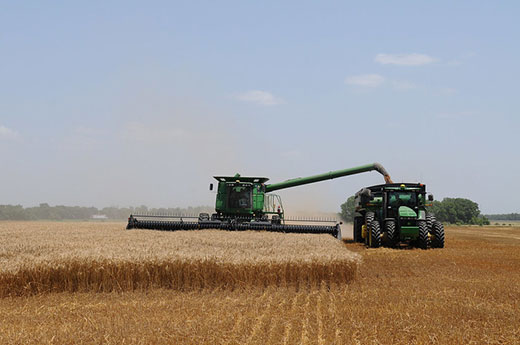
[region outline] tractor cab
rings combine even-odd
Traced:
[[[216,214],[219,218],[226,217],[238,217],[250,220],[254,218],[262,217],[264,207],[265,187],[265,183],[269,179],[264,177],[244,177],[237,173],[233,176],[216,176],[214,177],[218,182],[216,204]],[[212,184],[209,188],[212,189]]]

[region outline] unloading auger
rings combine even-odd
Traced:
[[[270,193],[274,191],[371,171],[376,171],[382,174],[386,183],[392,183],[390,176],[380,163],[372,164],[305,177],[291,179],[280,183],[266,184],[269,179],[265,177],[244,177],[239,174],[232,176],[213,176],[218,181],[215,211],[211,216],[207,213],[201,213],[197,215],[183,215],[133,214],[129,216],[127,229],[147,229],[171,231],[182,230],[216,229],[242,231],[247,230],[258,230],[288,233],[295,233],[330,234],[341,240],[340,223],[334,219],[285,218],[283,206],[280,196]],[[298,224],[288,224],[288,222],[297,222]],[[213,184],[210,184],[210,190],[213,190]],[[305,222],[314,224],[299,224]]]

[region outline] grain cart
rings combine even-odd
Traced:
[[[434,198],[430,193],[427,197],[425,184],[413,183],[389,183],[391,184],[378,185],[362,189],[355,195],[354,234],[354,241],[366,243],[370,247],[377,248],[383,244],[392,247],[404,242],[414,244],[421,248],[425,249],[429,247],[438,248],[444,248],[444,226],[427,210]]]
[[[218,182],[215,208],[215,212],[211,216],[206,213],[185,216],[173,215],[134,214],[129,217],[127,229],[131,229],[180,230],[215,229],[230,230],[260,230],[290,233],[328,233],[339,239],[341,238],[340,223],[332,219],[310,219],[306,218],[290,219],[285,218],[283,205],[280,196],[271,193],[274,191],[370,171],[375,170],[382,174],[387,184],[392,182],[388,173],[380,164],[376,163],[348,169],[339,170],[307,177],[291,179],[280,183],[266,184],[269,179],[265,177],[245,177],[238,174],[231,176],[213,176]],[[213,190],[213,184],[210,184],[210,190]],[[297,222],[297,224],[288,224],[291,222]]]

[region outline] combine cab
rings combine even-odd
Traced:
[[[395,184],[391,183],[364,188],[355,194],[354,241],[366,243],[369,247],[376,248],[382,245],[393,247],[401,243],[409,243],[424,249],[429,247],[438,248],[444,248],[444,228],[427,209],[433,200],[432,194],[426,196],[426,188],[424,184],[415,184],[409,183]]]
[[[269,179],[265,177],[244,177],[237,174],[233,176],[217,176],[213,177],[218,181],[215,209],[213,214],[202,213],[197,216],[147,215],[130,215],[127,229],[184,230],[212,229],[233,230],[260,230],[291,233],[299,233],[330,234],[341,240],[340,223],[333,219],[286,219],[281,199],[278,195],[271,193],[274,191],[336,178],[376,170],[384,176],[386,182],[391,182],[390,177],[384,168],[378,163],[368,165],[301,178],[297,178],[274,184],[265,184]],[[212,183],[209,190],[213,190]]]

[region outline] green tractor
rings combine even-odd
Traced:
[[[432,194],[426,195],[426,188],[424,184],[414,183],[392,183],[373,186],[360,190],[355,196],[355,209],[353,231],[354,241],[364,243],[370,247],[375,248],[385,245],[389,247],[394,247],[402,243],[409,243],[423,249],[431,248],[443,248],[445,243],[444,230],[443,224],[436,220],[432,213],[427,211],[427,207],[431,205],[433,198]]]

